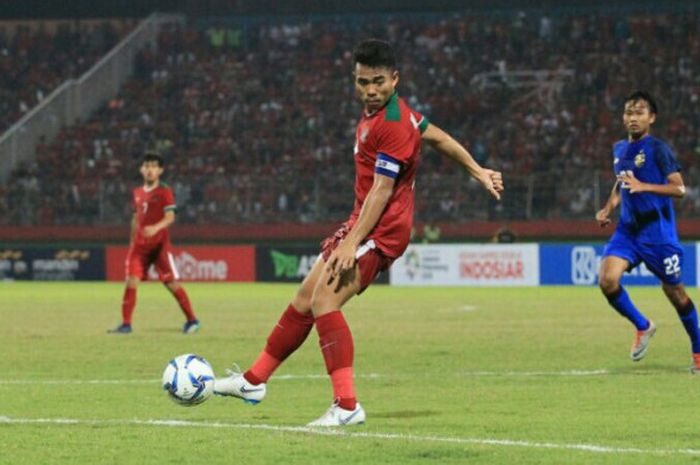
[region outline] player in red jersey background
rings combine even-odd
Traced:
[[[137,287],[141,280],[146,279],[149,266],[154,265],[160,279],[176,299],[186,318],[186,322],[183,328],[183,333],[194,333],[199,329],[200,325],[193,311],[187,294],[177,280],[179,276],[172,255],[168,228],[175,220],[176,202],[171,188],[159,180],[164,170],[164,160],[159,154],[147,153],[143,158],[140,170],[144,180],[143,186],[134,189],[132,203],[134,212],[132,218],[130,244],[125,264],[126,268],[126,285],[122,305],[122,324],[109,332],[127,334],[132,332],[131,322],[136,300]]]
[[[349,299],[365,290],[381,271],[388,269],[392,262],[404,252],[409,242],[413,218],[415,177],[420,160],[420,142],[425,141],[441,153],[455,160],[492,195],[498,200],[503,189],[502,173],[481,167],[459,143],[406,104],[396,93],[399,78],[393,50],[387,42],[371,39],[360,43],[354,51],[354,81],[357,94],[363,104],[364,110],[357,127],[353,154],[356,168],[355,201],[351,216],[336,233],[322,243],[322,253],[268,338],[266,346],[250,369],[243,373],[231,372],[230,376],[216,380],[214,393],[242,398],[249,403],[259,403],[266,395],[266,383],[276,368],[304,342],[315,323],[326,367],[333,386],[334,401],[329,410],[308,426],[341,426],[365,423],[366,414],[356,399],[353,380],[354,345],[352,335],[340,309]]]

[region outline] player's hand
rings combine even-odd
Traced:
[[[483,169],[481,173],[477,178],[484,188],[490,192],[492,196],[498,200],[502,199],[500,194],[504,189],[502,174],[500,171],[496,171],[489,169]]]
[[[330,284],[336,279],[340,277],[347,271],[354,269],[356,261],[356,247],[353,246],[345,241],[343,241],[330,255],[326,263],[326,270],[330,273],[328,284]]]
[[[607,208],[603,208],[596,213],[595,217],[600,227],[607,227],[612,222],[609,216],[610,216],[610,212]]]
[[[642,182],[635,177],[633,171],[629,170],[621,171],[617,178],[617,179],[621,184],[621,189],[628,189],[631,194],[637,193],[644,192],[645,183]]]
[[[143,230],[143,233],[145,237],[151,237],[155,236],[158,232],[159,228],[154,225],[148,225],[150,226],[145,226]]]

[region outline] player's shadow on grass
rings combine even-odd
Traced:
[[[152,327],[147,330],[150,333],[175,334],[184,334],[182,328],[180,327],[176,327],[170,326],[168,327]],[[146,331],[145,329],[144,332]]]
[[[414,418],[434,416],[441,414],[437,411],[425,410],[420,411],[414,410],[405,410],[401,411],[378,413],[373,413],[371,417],[380,418]]]

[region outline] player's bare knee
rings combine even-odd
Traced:
[[[310,301],[310,306],[313,313],[316,316],[335,310],[339,310],[336,308],[332,308],[337,305],[335,305],[332,298],[328,294],[324,286],[318,286],[314,291]]]
[[[615,293],[619,288],[619,278],[613,275],[605,273],[601,273],[599,280],[599,286],[604,295],[608,296]]]
[[[693,305],[682,284],[676,285],[663,284],[662,288],[667,297],[678,313],[685,314],[692,309]]]
[[[312,307],[311,302],[311,295],[307,292],[300,290],[295,296],[291,303],[294,308],[300,313],[304,313],[305,314],[310,312]]]
[[[311,283],[307,278],[298,289],[296,294],[291,303],[298,312],[303,313],[307,313],[311,312],[312,304],[312,299],[314,287],[315,283]]]
[[[312,311],[323,305],[324,301],[324,297],[321,295],[321,292],[314,291],[309,302],[311,307]]]

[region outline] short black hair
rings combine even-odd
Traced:
[[[354,65],[358,63],[373,68],[378,68],[383,67],[391,69],[392,71],[396,69],[396,59],[394,51],[390,44],[385,41],[377,39],[366,39],[359,43],[355,48],[353,52]]]
[[[629,102],[635,103],[639,101],[645,101],[648,105],[651,113],[656,114],[658,113],[658,108],[655,100],[649,92],[641,90],[637,90],[631,94],[625,99],[624,103],[625,105]]]
[[[146,163],[152,162],[156,162],[160,168],[164,167],[164,159],[159,153],[151,151],[146,151],[148,152],[145,152],[141,163],[142,165]]]

